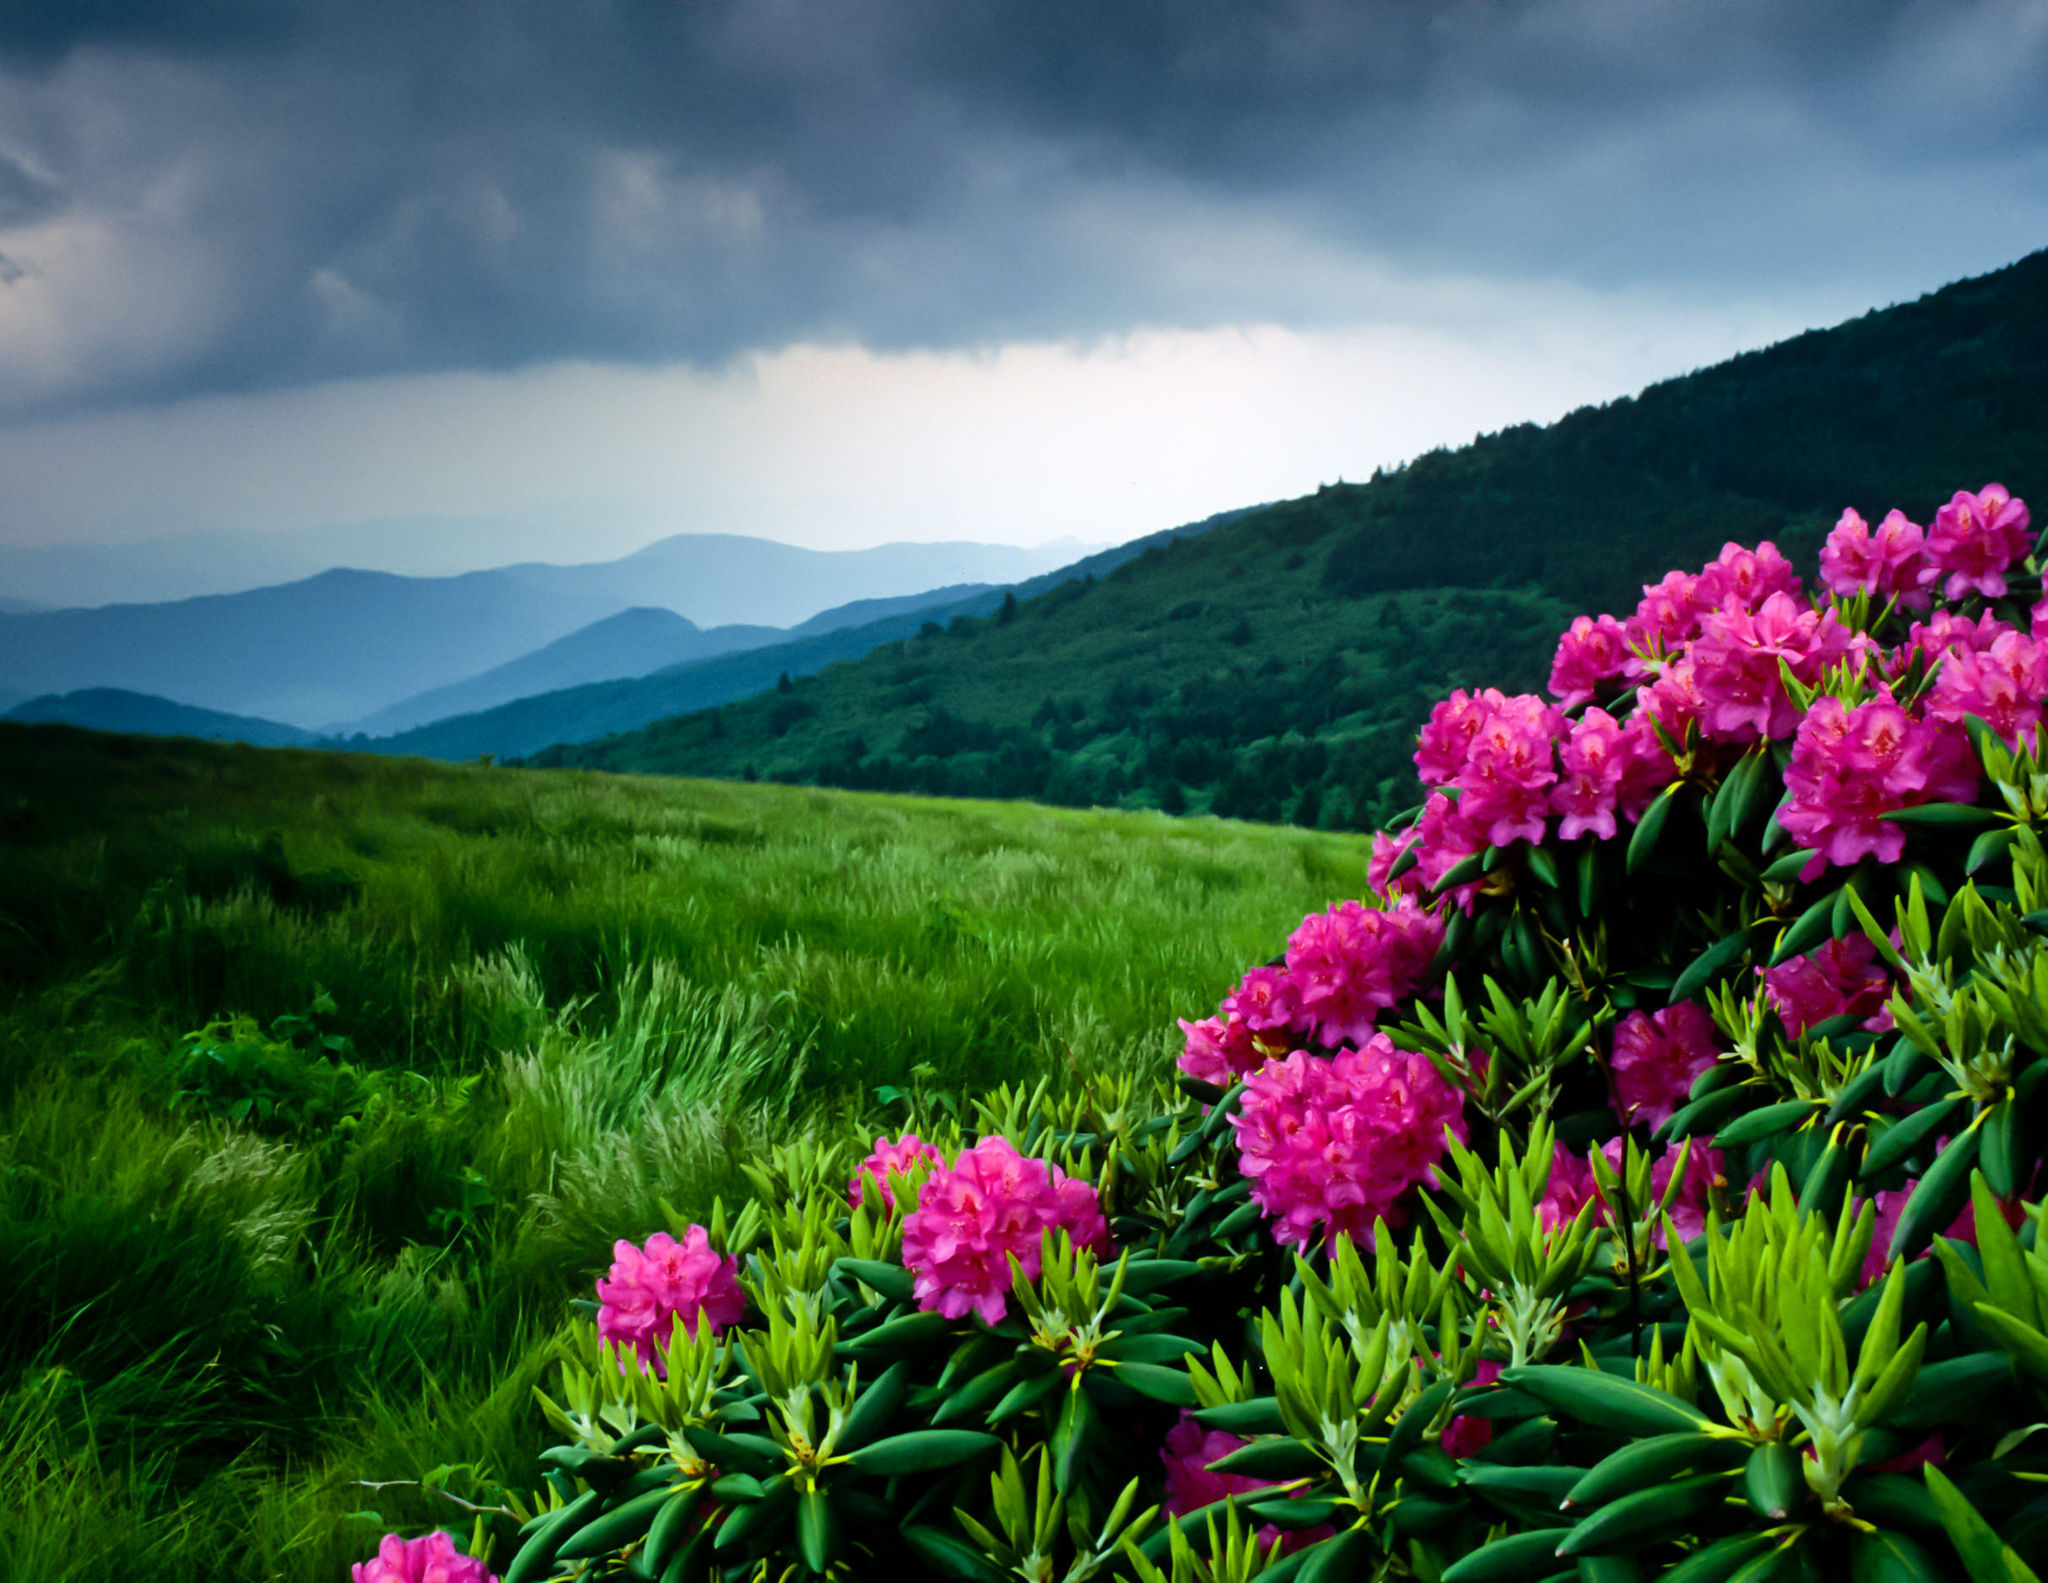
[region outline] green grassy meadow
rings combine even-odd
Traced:
[[[1366,846],[1355,836],[1167,816],[378,759],[0,726],[0,1451],[0,1579],[342,1579],[388,1526],[465,1525],[462,1506],[528,1483],[543,1429],[531,1398],[570,1298],[587,1294],[615,1239],[660,1228],[663,1198],[691,1217],[738,1193],[737,1159],[851,1111],[889,1127],[895,1089],[956,1090],[1077,1068],[1164,1067],[1178,1042],[1173,1017],[1205,1013],[1247,962],[1271,955],[1295,919],[1362,888]]]

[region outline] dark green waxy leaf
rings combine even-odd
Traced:
[[[909,1302],[914,1294],[914,1278],[901,1266],[877,1261],[844,1257],[834,1262],[833,1273],[858,1280],[892,1302]]]
[[[839,1525],[829,1496],[823,1488],[811,1487],[799,1497],[796,1528],[799,1554],[807,1568],[821,1576],[826,1574],[839,1547]]]
[[[863,1389],[854,1402],[843,1425],[838,1444],[840,1450],[851,1451],[873,1439],[883,1431],[906,1397],[910,1381],[910,1360],[899,1360]]]
[[[1193,1408],[1197,1403],[1190,1377],[1182,1370],[1149,1363],[1122,1363],[1115,1367],[1113,1373],[1115,1379],[1129,1388],[1153,1399],[1175,1406]]]
[[[1839,891],[1831,889],[1814,901],[1786,931],[1773,951],[1768,965],[1775,967],[1818,948],[1832,935],[1833,913]]]
[[[863,1333],[846,1345],[856,1352],[910,1351],[935,1345],[947,1332],[950,1323],[941,1314],[931,1311],[921,1311],[890,1321]]]
[[[1609,1455],[1570,1488],[1560,1505],[1565,1509],[1583,1512],[1653,1484],[1661,1484],[1684,1473],[1725,1464],[1730,1460],[1731,1446],[1739,1450],[1739,1443],[1691,1430],[1633,1440]]]
[[[1561,1556],[1635,1549],[1666,1540],[1686,1531],[1687,1525],[1720,1504],[1730,1486],[1730,1474],[1719,1472],[1697,1475],[1633,1493],[1601,1507],[1579,1522],[1561,1541],[1557,1550]]]
[[[1909,1263],[1906,1268],[1906,1288],[1900,1323],[1902,1333],[1909,1333],[1914,1325],[1932,1316],[1943,1299],[1945,1285],[1941,1267],[1932,1259]],[[1852,1354],[1860,1349],[1863,1339],[1875,1317],[1884,1292],[1884,1282],[1878,1281],[1841,1307],[1840,1318],[1846,1344]],[[1866,1459],[1875,1460],[1866,1449]]]
[[[1438,1445],[1424,1444],[1406,1452],[1401,1458],[1399,1465],[1403,1479],[1415,1485],[1441,1491],[1458,1489],[1458,1463]]]
[[[1782,1522],[1803,1502],[1807,1491],[1798,1453],[1780,1441],[1769,1441],[1756,1447],[1747,1459],[1744,1471],[1744,1492],[1751,1509],[1769,1522]]]
[[[1572,1489],[1592,1470],[1582,1467],[1560,1466],[1500,1466],[1466,1459],[1459,1467],[1460,1484],[1498,1502],[1535,1510],[1561,1522],[1556,1516]]]
[[[1528,875],[1539,884],[1552,890],[1561,889],[1562,877],[1554,855],[1544,847],[1531,845],[1524,849],[1524,865]]]
[[[1792,1131],[1806,1120],[1819,1114],[1819,1107],[1811,1101],[1792,1100],[1764,1106],[1746,1113],[1723,1125],[1715,1134],[1714,1146],[1723,1150],[1739,1148]]]
[[[556,1552],[556,1560],[584,1559],[604,1555],[643,1538],[658,1512],[673,1498],[669,1489],[646,1492],[617,1506],[588,1522],[560,1545]]]
[[[2009,1096],[1994,1107],[1980,1125],[1979,1165],[1993,1194],[2002,1198],[2012,1197],[2019,1191],[2025,1158],[2025,1146],[2021,1106]]]
[[[951,1467],[1000,1446],[999,1437],[978,1431],[937,1429],[912,1431],[874,1442],[850,1455],[848,1466],[866,1475],[887,1476]]]
[[[1933,1236],[1951,1224],[1968,1198],[1970,1170],[1975,1162],[1980,1134],[1973,1130],[1953,1139],[1943,1148],[1908,1199],[1886,1254],[1887,1260],[1914,1257],[1927,1248]]]
[[[1855,1116],[1877,1103],[1882,1096],[1887,1069],[1887,1061],[1874,1061],[1842,1088],[1824,1118],[1825,1124],[1831,1127]]]
[[[1517,1465],[1541,1462],[1546,1458],[1556,1439],[1557,1428],[1555,1420],[1546,1415],[1529,1418],[1502,1432],[1498,1432],[1478,1456],[1485,1461],[1505,1465]]]
[[[1998,1417],[2009,1408],[2020,1385],[2010,1357],[2002,1352],[1968,1354],[1921,1367],[1907,1398],[1887,1415],[1884,1423],[1907,1430],[1930,1429],[1970,1422],[1981,1417]]]
[[[1779,1541],[1771,1534],[1752,1531],[1729,1536],[1701,1546],[1684,1560],[1663,1574],[1662,1583],[1726,1583],[1747,1565],[1770,1554]]]
[[[1892,1529],[1904,1528],[1924,1533],[1939,1534],[1943,1531],[1939,1513],[1925,1485],[1920,1479],[1890,1472],[1859,1473],[1845,1485],[1843,1493],[1859,1516],[1883,1528]]]
[[[1802,1211],[1816,1212],[1832,1217],[1840,1212],[1852,1173],[1852,1146],[1841,1137],[1831,1137],[1806,1173],[1798,1189],[1798,1200]]]
[[[705,1491],[700,1483],[673,1492],[670,1501],[656,1515],[649,1528],[646,1545],[642,1555],[645,1570],[658,1577],[687,1536],[690,1524],[700,1508]]]
[[[1743,1085],[1719,1089],[1684,1105],[1655,1130],[1655,1138],[1675,1141],[1689,1137],[1711,1136],[1723,1119],[1739,1111],[1758,1095],[1752,1086]]]
[[[1442,1534],[1469,1516],[1471,1509],[1467,1501],[1457,1496],[1446,1495],[1404,1484],[1390,1514],[1395,1532],[1411,1538]]]
[[[761,1436],[738,1434],[728,1435],[697,1427],[689,1427],[683,1431],[685,1439],[698,1454],[721,1469],[734,1472],[766,1475],[782,1465],[781,1448],[773,1441]]]
[[[1199,1410],[1194,1415],[1196,1422],[1205,1428],[1221,1430],[1243,1437],[1285,1433],[1285,1428],[1276,1397],[1263,1397]]]
[[[1457,1392],[1458,1386],[1452,1380],[1440,1380],[1421,1392],[1404,1410],[1388,1438],[1384,1454],[1388,1466],[1400,1466],[1409,1453],[1420,1444],[1427,1426],[1437,1413]]]
[[[1595,915],[1600,895],[1600,863],[1597,843],[1590,843],[1580,855],[1577,866],[1577,898],[1581,915],[1590,919]]]
[[[1965,862],[1965,874],[1974,875],[1989,864],[2005,858],[2015,835],[2012,828],[1985,830],[1973,842]]]
[[[1002,1400],[1018,1382],[1021,1370],[1017,1360],[1013,1357],[1006,1359],[954,1389],[932,1413],[932,1424],[939,1425],[982,1416],[996,1403]]]
[[[1872,1141],[1858,1175],[1860,1180],[1875,1181],[1919,1151],[1921,1145],[1934,1137],[1938,1131],[1965,1102],[1958,1097],[1931,1104],[1900,1120]]]
[[[1241,1475],[1277,1481],[1310,1476],[1327,1471],[1327,1464],[1311,1447],[1286,1435],[1254,1441],[1231,1452],[1221,1459],[1208,1465],[1208,1471]]]
[[[1134,1296],[1148,1296],[1163,1287],[1184,1280],[1197,1278],[1203,1273],[1200,1264],[1190,1260],[1156,1258],[1152,1259],[1132,1259],[1126,1264],[1123,1290]]]
[[[1495,1540],[1454,1563],[1444,1571],[1442,1583],[1527,1583],[1531,1579],[1547,1576],[1557,1566],[1556,1546],[1563,1536],[1562,1530],[1553,1529],[1513,1534]]]
[[[1300,1583],[1347,1583],[1365,1570],[1377,1545],[1371,1531],[1361,1528],[1350,1528],[1311,1547],[1297,1577]]]
[[[1626,872],[1632,877],[1653,859],[1680,788],[1675,784],[1654,800],[1641,818],[1629,840],[1625,862]]]
[[[1176,1335],[1139,1333],[1120,1336],[1098,1348],[1098,1357],[1120,1363],[1174,1363],[1192,1353],[1201,1353],[1206,1350],[1198,1343]]]
[[[1068,1391],[1049,1448],[1053,1462],[1055,1487],[1063,1494],[1072,1489],[1100,1426],[1095,1406],[1086,1390],[1075,1388]]]
[[[1347,1508],[1344,1503],[1334,1499],[1305,1497],[1255,1500],[1247,1507],[1248,1515],[1260,1524],[1269,1524],[1285,1531],[1299,1531],[1329,1523]]]
[[[1018,1381],[987,1413],[987,1422],[992,1429],[1009,1418],[1032,1409],[1061,1389],[1065,1382],[1062,1374],[1055,1369],[1047,1369],[1040,1373]]]
[[[501,1583],[535,1583],[551,1571],[557,1551],[599,1508],[602,1496],[595,1490],[586,1492],[568,1503],[532,1532],[521,1546],[503,1576]]]
[[[709,1486],[711,1497],[722,1504],[732,1504],[759,1501],[767,1492],[767,1487],[758,1479],[749,1474],[736,1472],[722,1475]]]
[[[1888,822],[1940,830],[1961,830],[1980,829],[2006,822],[2001,815],[1989,809],[1950,803],[1930,803],[1892,811],[1880,816]]]
[[[1431,896],[1440,896],[1449,891],[1483,878],[1488,869],[1487,858],[1494,849],[1489,847],[1460,861],[1444,874],[1430,889]]]
[[[1797,883],[1804,869],[1814,858],[1814,853],[1808,849],[1800,848],[1780,855],[1764,868],[1760,877],[1764,882],[1775,885],[1788,885]]]
[[[1944,1573],[1933,1561],[1926,1549],[1910,1536],[1889,1529],[1873,1532],[1855,1532],[1850,1541],[1850,1583],[1942,1583]]]
[[[1710,1420],[1697,1408],[1665,1392],[1619,1376],[1577,1366],[1532,1364],[1503,1371],[1500,1383],[1529,1392],[1551,1409],[1624,1435],[1644,1437],[1708,1427]]]
[[[1010,1575],[985,1556],[980,1549],[957,1535],[928,1525],[914,1524],[902,1529],[903,1539],[937,1575],[954,1583],[1011,1583]]]

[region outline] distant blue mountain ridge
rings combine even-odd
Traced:
[[[434,579],[339,568],[289,584],[170,602],[0,614],[0,690],[32,697],[106,687],[158,696],[191,706],[319,730],[354,729],[411,698],[482,677],[631,607],[662,608],[704,634],[696,658],[775,638],[838,607],[958,586],[1012,583],[1062,564],[1072,550],[961,543],[884,545],[857,551],[820,551],[729,535],[677,535],[617,561],[563,567],[530,563]],[[574,658],[625,637],[592,637],[533,670],[533,685],[557,687],[594,679]],[[669,625],[670,648],[645,661],[645,669],[689,656],[679,628]],[[457,701],[460,708],[503,700],[487,689]]]

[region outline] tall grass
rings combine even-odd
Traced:
[[[761,1143],[854,1110],[886,1126],[878,1085],[969,1088],[1044,1072],[1162,1064],[1176,1041],[1172,1018],[1206,1010],[1243,961],[1267,955],[1293,918],[1360,888],[1365,850],[1348,836],[1119,814],[268,752],[0,726],[0,1462],[0,1578],[340,1578],[387,1527],[448,1523],[530,1481],[541,1430],[530,1401],[569,1297],[586,1294],[611,1245],[739,1192],[738,1161]],[[237,1115],[213,1088],[194,1098],[180,1036],[238,1015],[241,1039],[266,1039],[262,1080],[355,1095],[340,1117],[287,1103]],[[325,995],[333,1012],[265,1034],[274,1019],[302,1017]]]

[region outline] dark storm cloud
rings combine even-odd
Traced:
[[[0,253],[0,399],[18,412],[406,370],[509,367],[547,358],[713,361],[801,338],[853,338],[878,347],[983,345],[1006,339],[1265,320],[1309,325],[1384,313],[1375,282],[1448,275],[1731,293],[1796,292],[1851,278],[1877,292],[1914,290],[2003,262],[2048,239],[2048,32],[2039,4],[1629,0],[1292,0],[702,0],[347,0],[30,2],[0,9]]]

